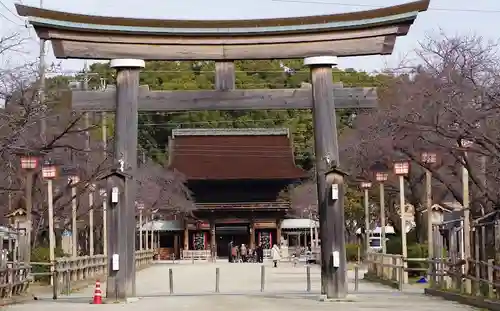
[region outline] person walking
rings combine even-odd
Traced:
[[[245,244],[242,244],[240,248],[240,251],[242,262],[247,262],[247,257],[248,251]]]
[[[273,267],[276,268],[277,268],[277,264],[278,262],[281,258],[280,250],[278,246],[275,243],[272,248],[271,255],[273,262]]]
[[[257,262],[259,263],[263,263],[263,248],[261,243],[260,242],[255,251],[256,252]]]
[[[238,259],[238,251],[237,246],[232,246],[231,252],[232,256],[232,260],[233,264],[235,262],[239,262],[237,261]]]
[[[232,249],[233,247],[233,243],[232,241],[228,243],[228,260],[231,264],[233,261]]]

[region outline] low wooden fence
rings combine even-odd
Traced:
[[[182,259],[187,260],[209,260],[212,258],[211,251],[209,250],[183,250],[182,253]]]
[[[365,275],[365,279],[373,281],[377,281],[383,284],[391,286],[402,290],[405,283],[408,283],[408,273],[422,273],[426,274],[429,269],[428,264],[428,259],[424,258],[408,258],[404,259],[402,255],[396,254],[385,254],[373,252],[370,252],[366,254],[365,262],[368,266],[368,270]],[[425,263],[420,267],[410,267],[412,262]]]
[[[434,289],[449,291],[466,295],[471,296],[493,299],[500,301],[500,266],[494,264],[494,260],[491,259],[486,262],[473,260],[469,260],[469,271],[464,270],[465,260],[457,261],[450,260],[449,258],[442,258],[433,261],[433,267],[430,277],[430,287]]]
[[[10,298],[13,296],[19,295],[26,292],[29,286],[31,278],[29,276],[30,271],[30,267],[22,263],[15,263],[9,262],[6,266],[0,269],[0,298],[4,299],[6,298]]]
[[[89,281],[93,281],[100,277],[104,277],[107,272],[108,260],[105,255],[96,255],[92,256],[66,257],[56,259],[52,268],[50,263],[42,262],[31,263],[34,266],[43,266],[47,267],[46,272],[31,273],[31,277],[45,277],[48,281],[50,278],[53,286],[53,295],[55,299],[61,293],[68,294],[79,285],[87,286]],[[135,252],[136,269],[141,269],[148,266],[153,262],[154,250],[143,250]]]
[[[377,282],[397,288],[402,290],[405,283],[404,272],[410,272],[415,271],[423,274],[427,276],[428,288],[425,290],[427,294],[439,296],[448,299],[484,308],[485,301],[487,301],[490,309],[495,304],[494,310],[500,310],[500,266],[495,265],[493,258],[486,262],[474,260],[468,260],[468,271],[465,270],[466,260],[451,259],[446,257],[431,260],[424,258],[406,258],[407,265],[413,262],[419,262],[424,263],[421,268],[405,268],[405,261],[401,255],[397,255],[376,253],[369,253],[366,258],[366,262],[368,266],[368,271],[365,275],[365,279]]]

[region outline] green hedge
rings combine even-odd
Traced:
[[[37,247],[32,249],[31,256],[31,262],[45,262],[49,263],[50,262],[49,258],[50,256],[48,247]],[[50,266],[43,265],[45,266],[34,264],[31,269],[33,273],[50,272]],[[47,283],[50,281],[50,276],[34,276],[34,280],[38,282]],[[55,248],[55,258],[61,257],[65,257],[66,255],[61,248]]]
[[[427,244],[412,243],[407,245],[407,254],[408,258],[428,258],[428,248]],[[393,237],[388,241],[387,246],[387,253],[392,254],[402,254],[401,241],[401,237]],[[425,262],[420,262],[408,261],[408,268],[413,268],[417,269],[423,268],[427,268],[428,264]],[[409,276],[422,276],[427,273],[424,271],[408,271]]]
[[[357,262],[359,258],[358,257],[358,248],[361,247],[357,244],[346,244],[346,258],[348,262]]]

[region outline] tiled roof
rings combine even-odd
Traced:
[[[294,162],[293,152],[287,129],[183,129],[174,131],[170,143],[171,158],[169,167],[178,170],[186,176],[188,180],[214,180],[249,179],[295,179],[307,177],[307,172],[297,167]]]

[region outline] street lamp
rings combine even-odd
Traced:
[[[101,188],[100,190],[99,188],[99,195],[103,198],[102,205],[102,219],[103,227],[102,225],[103,245],[103,255],[107,256],[107,193],[106,189]]]
[[[31,170],[37,169],[39,160],[39,158],[35,156],[28,155],[24,155],[20,157],[21,167],[22,169]]]
[[[26,203],[26,219],[27,223],[26,238],[26,243],[24,251],[24,259],[25,263],[29,264],[31,260],[31,244],[32,222],[32,202],[33,196],[32,192],[33,188],[33,176],[34,172],[38,167],[39,158],[35,156],[31,155],[21,155],[20,160],[21,168],[25,170],[26,172],[25,197]]]
[[[369,196],[368,190],[372,187],[372,183],[368,181],[362,181],[360,185],[361,187],[364,191],[364,202],[365,222],[365,253],[366,255],[369,251],[369,239],[370,233],[369,226],[370,228],[369,215],[370,217],[369,210],[369,199],[368,194]]]
[[[428,253],[429,263],[433,260],[434,256],[433,251],[434,246],[433,243],[433,227],[432,196],[432,174],[429,168],[431,166],[437,162],[437,156],[435,152],[427,151],[421,152],[421,161],[426,165],[424,166],[425,172],[425,179],[426,193],[427,225]],[[432,267],[432,265],[429,266]]]
[[[399,180],[400,196],[400,207],[401,229],[401,241],[403,261],[403,265],[405,270],[404,275],[404,283],[407,284],[408,275],[406,271],[407,265],[407,249],[406,228],[407,230],[406,221],[406,210],[404,188],[404,178],[409,172],[410,163],[405,160],[399,160],[394,163],[394,173],[398,176]]]
[[[72,204],[72,255],[73,257],[77,257],[77,241],[78,243],[77,234],[78,236],[77,227],[77,202],[76,195],[77,197],[76,186],[80,180],[78,176],[75,174],[73,175],[68,177],[68,182],[69,180],[71,188]]]
[[[57,176],[57,168],[55,164],[49,161],[44,163],[42,170],[42,174],[43,178],[47,180],[47,190],[48,212],[49,238],[49,256],[51,276],[50,277],[50,283],[52,286],[54,281],[53,277],[55,260],[55,244],[54,221],[53,198],[53,181]]]
[[[154,227],[155,221],[154,216],[158,211],[158,209],[156,209],[151,211],[151,236],[150,243],[151,249],[155,249],[154,237],[155,233],[155,225]]]
[[[463,251],[465,262],[463,269],[464,273],[469,270],[469,261],[468,261],[471,256],[471,251],[470,247],[471,243],[470,233],[471,229],[470,220],[470,211],[469,206],[470,202],[469,195],[469,172],[466,165],[467,161],[467,149],[473,145],[473,141],[462,139],[460,142],[461,146],[464,150],[463,159],[464,164],[462,168],[462,190],[463,200],[462,204],[463,210],[463,223],[462,227],[463,247]],[[465,282],[465,289],[466,293],[471,293],[471,282],[468,278]]]
[[[139,250],[143,250],[143,215],[144,205],[145,204],[136,202],[136,206],[139,211]],[[147,244],[147,234],[146,236],[146,246]],[[147,250],[147,245],[146,248]]]
[[[89,192],[89,243],[89,252],[90,256],[94,256],[94,202],[94,193],[96,189],[96,185],[92,183],[91,182],[88,186]]]
[[[384,184],[388,178],[388,168],[384,163],[378,162],[371,166],[371,170],[374,172],[376,181],[379,182],[380,211],[380,226],[381,230],[380,239],[382,249],[382,253],[385,254],[387,250],[386,245],[386,227],[385,204],[385,190]]]

